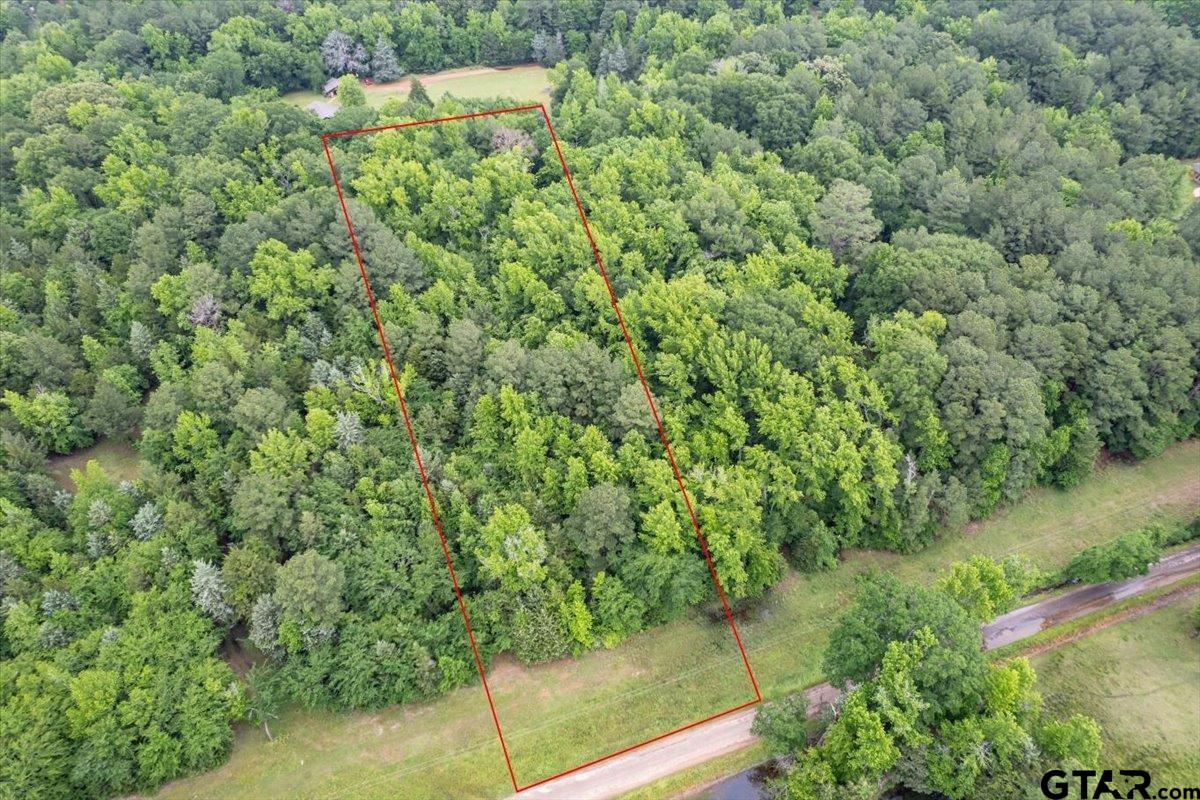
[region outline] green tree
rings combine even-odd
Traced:
[[[376,41],[371,57],[370,68],[372,76],[376,82],[384,83],[398,80],[405,73],[399,65],[394,48],[381,32]]]
[[[593,630],[593,616],[585,601],[584,591],[581,583],[576,581],[567,589],[565,599],[560,603],[559,612],[563,625],[574,644],[574,652],[580,652],[591,647],[594,641]]]
[[[229,590],[219,569],[209,562],[201,560],[194,560],[190,585],[193,602],[219,625],[226,626],[233,621],[234,610],[229,603]]]
[[[592,602],[594,610],[594,632],[605,648],[612,649],[621,641],[641,629],[646,609],[642,601],[631,593],[619,578],[600,572],[594,577],[591,589]]]
[[[290,251],[285,243],[269,238],[257,247],[250,262],[250,281],[249,288],[251,296],[265,303],[268,315],[272,320],[294,318],[318,306],[332,282],[332,271],[327,267],[316,267],[313,255],[307,250]]]
[[[289,559],[276,573],[276,587],[272,596],[281,609],[281,625],[290,627],[293,631],[292,636],[321,634],[334,628],[342,608],[345,575],[342,565],[313,550],[308,550]],[[289,651],[296,649],[301,643],[293,637]]]
[[[280,682],[277,673],[269,668],[261,665],[254,665],[246,675],[246,681],[249,692],[247,699],[247,717],[252,724],[261,724],[269,741],[274,741],[269,725],[270,721],[278,718],[278,714],[282,699]]]
[[[885,728],[882,718],[868,707],[865,695],[859,692],[852,692],[845,700],[837,720],[831,725],[822,742],[822,753],[829,764],[835,779],[842,783],[858,780],[878,781],[900,758],[900,751]]]
[[[3,401],[22,428],[28,431],[44,446],[55,452],[65,453],[90,442],[90,438],[77,420],[78,414],[66,393],[55,391],[32,391],[23,396],[7,388],[3,395]]]
[[[586,560],[588,572],[602,571],[624,546],[633,539],[634,531],[631,502],[626,489],[610,484],[601,484],[586,488],[579,496],[574,509],[564,524],[564,529],[573,545]]]
[[[938,584],[938,588],[965,609],[974,619],[985,622],[1012,609],[1018,600],[1029,589],[1029,570],[1021,562],[1014,560],[998,563],[984,556],[974,556],[967,561],[954,563]]]
[[[929,713],[944,716],[967,711],[980,692],[985,672],[985,662],[980,645],[981,634],[978,623],[959,605],[941,592],[905,584],[886,573],[865,578],[853,605],[832,630],[824,661],[825,676],[835,685],[867,682],[874,674],[892,641],[904,641],[910,631],[928,627],[940,644],[913,671],[913,683],[923,695],[934,698]]]
[[[432,107],[433,103],[422,83],[415,77],[410,78],[410,85],[407,97],[408,102],[412,104]]]
[[[814,238],[832,251],[836,260],[856,259],[862,255],[866,245],[875,239],[882,230],[882,224],[871,212],[871,192],[863,186],[838,178],[831,183],[827,192],[818,202],[809,219]]]
[[[271,593],[274,588],[277,565],[274,551],[266,541],[258,536],[250,536],[240,545],[230,548],[222,563],[222,577],[228,589],[228,600],[238,618],[248,620],[258,597]]]
[[[539,663],[560,658],[570,653],[572,641],[561,617],[547,605],[545,592],[532,590],[517,600],[512,627],[512,639],[516,656],[525,664]]]
[[[1155,529],[1147,528],[1125,534],[1108,543],[1091,547],[1076,555],[1063,569],[1061,575],[1064,580],[1086,583],[1100,583],[1119,580],[1147,573],[1149,566],[1162,557],[1162,547]]]
[[[806,746],[808,738],[808,716],[809,704],[803,693],[788,694],[779,701],[769,702],[760,706],[756,713],[751,731],[754,735],[764,738],[772,752],[783,754],[794,754],[799,752]]]
[[[107,379],[101,379],[97,384],[95,391],[82,417],[82,421],[88,428],[105,437],[120,438],[128,438],[136,428],[140,420],[139,397],[127,388],[115,384]]]
[[[513,594],[543,589],[548,576],[546,564],[548,550],[544,535],[532,522],[527,510],[519,504],[509,504],[496,508],[483,528],[476,554],[483,574],[489,579],[497,582],[504,590]]]
[[[342,76],[338,79],[337,90],[337,97],[340,105],[344,108],[357,108],[366,106],[366,95],[358,78],[350,73]]]
[[[285,482],[270,474],[253,472],[243,476],[237,484],[230,505],[230,523],[235,530],[241,531],[246,539],[260,535],[269,542],[281,541],[292,531],[295,517],[290,504],[291,493]]]

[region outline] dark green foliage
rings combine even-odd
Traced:
[[[781,700],[767,703],[761,706],[755,716],[751,731],[754,735],[764,738],[772,751],[781,754],[790,754],[798,752],[808,743],[808,702],[803,694],[791,694]]]
[[[432,101],[429,96],[422,83],[416,77],[410,78],[410,87],[408,95],[408,102],[413,105],[432,106]]]
[[[1126,534],[1108,543],[1091,547],[1076,556],[1063,568],[1061,575],[1064,580],[1086,583],[1100,583],[1119,580],[1146,573],[1150,564],[1155,562],[1162,556],[1162,545],[1159,531],[1152,527]]]
[[[474,668],[328,174],[320,120],[276,95],[351,73],[380,80],[470,64],[555,63],[550,111],[724,590],[736,601],[766,593],[786,569],[831,570],[846,547],[913,551],[1040,483],[1067,488],[1087,476],[1101,450],[1146,457],[1197,431],[1197,208],[1180,209],[1181,157],[1198,151],[1200,51],[1173,3],[984,4],[966,13],[947,3],[701,4],[675,12],[637,1],[617,10],[586,3],[382,3],[370,11],[328,3],[48,4],[4,7],[0,151],[0,567],[5,704],[1,783],[28,797],[136,793],[222,758],[235,716],[267,725],[277,703],[367,708],[431,697],[473,679]],[[510,651],[530,663],[609,646],[713,599],[709,573],[561,170],[535,113],[329,141],[435,498],[486,660]],[[957,573],[953,598],[878,581],[840,631],[830,674],[875,682],[894,642],[888,696],[900,703],[907,675],[927,698],[945,747],[931,756],[873,700],[850,706],[830,745],[846,758],[804,760],[806,782],[870,794],[882,770],[932,795],[1019,796],[1021,787],[972,757],[984,742],[1024,776],[1012,729],[970,707],[985,679],[964,618],[1010,602],[993,569]],[[433,100],[415,80],[408,98],[375,110],[345,77],[338,126],[352,128],[496,108],[496,101]],[[135,436],[141,477],[123,485],[88,467],[69,496],[44,470],[45,455]],[[1071,577],[1127,575],[1156,553],[1149,535],[1086,556]],[[215,657],[223,636],[247,636],[269,661],[245,695]],[[1072,722],[1025,729],[1047,753],[1086,751],[1090,731]],[[180,639],[171,646],[145,623],[152,615]],[[931,650],[908,636],[924,624],[939,643]]]
[[[248,620],[255,602],[259,597],[270,593],[274,587],[277,568],[274,551],[261,537],[251,536],[242,544],[229,549],[223,562],[222,573],[228,592],[228,601],[239,619]]]
[[[825,677],[835,685],[865,682],[872,677],[892,641],[905,641],[912,631],[927,628],[938,640],[938,647],[930,651],[912,671],[912,679],[917,689],[936,696],[926,713],[937,717],[954,716],[965,712],[981,690],[986,664],[980,646],[979,624],[963,608],[942,592],[902,583],[889,573],[864,579],[854,606],[841,620],[831,634],[824,662]]]
[[[587,561],[589,572],[601,571],[615,558],[620,550],[632,540],[635,531],[631,511],[631,502],[626,489],[608,484],[601,484],[586,489],[580,494],[570,515],[564,523],[565,530],[578,551]]]
[[[982,558],[954,565],[938,584],[953,594],[902,584],[889,575],[867,580],[853,606],[832,633],[826,653],[826,671],[833,680],[848,680],[845,695],[817,745],[802,751],[804,724],[800,705],[763,708],[754,725],[782,751],[799,752],[796,763],[788,769],[786,784],[788,800],[812,800],[829,797],[874,797],[884,791],[905,790],[963,800],[986,796],[1032,796],[1045,769],[1093,768],[1100,756],[1100,730],[1095,721],[1077,715],[1062,721],[1043,711],[1035,674],[1025,658],[989,664],[983,655],[980,623],[966,609],[984,613],[1002,609],[1024,588],[1015,564],[996,565]]]

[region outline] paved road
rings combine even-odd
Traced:
[[[616,797],[685,769],[748,746],[756,740],[749,730],[757,707],[751,707],[674,735],[587,768],[515,794],[512,800],[602,800]],[[1169,556],[1152,566],[1147,575],[1120,582],[1084,586],[1061,595],[1011,612],[983,626],[985,649],[991,649],[1032,636],[1044,628],[1077,618],[1110,604],[1175,582],[1200,571],[1200,548],[1199,544]],[[826,683],[806,689],[811,717],[834,703],[840,694],[836,688]]]
[[[1113,603],[1173,583],[1190,574],[1200,571],[1200,544],[1172,554],[1150,567],[1148,574],[1119,582],[1083,586],[1047,600],[1017,609],[997,618],[983,627],[985,649],[993,649],[1031,636],[1046,628],[1081,617]]]

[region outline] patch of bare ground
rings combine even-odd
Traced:
[[[221,645],[220,656],[231,668],[238,677],[244,679],[252,667],[266,662],[266,657],[255,649],[246,647],[241,640],[248,634],[244,626],[238,626],[231,632],[231,636]]]

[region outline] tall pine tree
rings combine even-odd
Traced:
[[[422,104],[428,106],[432,106],[433,102],[421,82],[416,77],[412,77],[410,84],[410,90],[408,96],[408,102],[416,104]]]
[[[377,39],[371,59],[370,66],[371,75],[376,82],[390,82],[398,79],[404,74],[398,62],[395,50],[384,36],[380,34]]]

